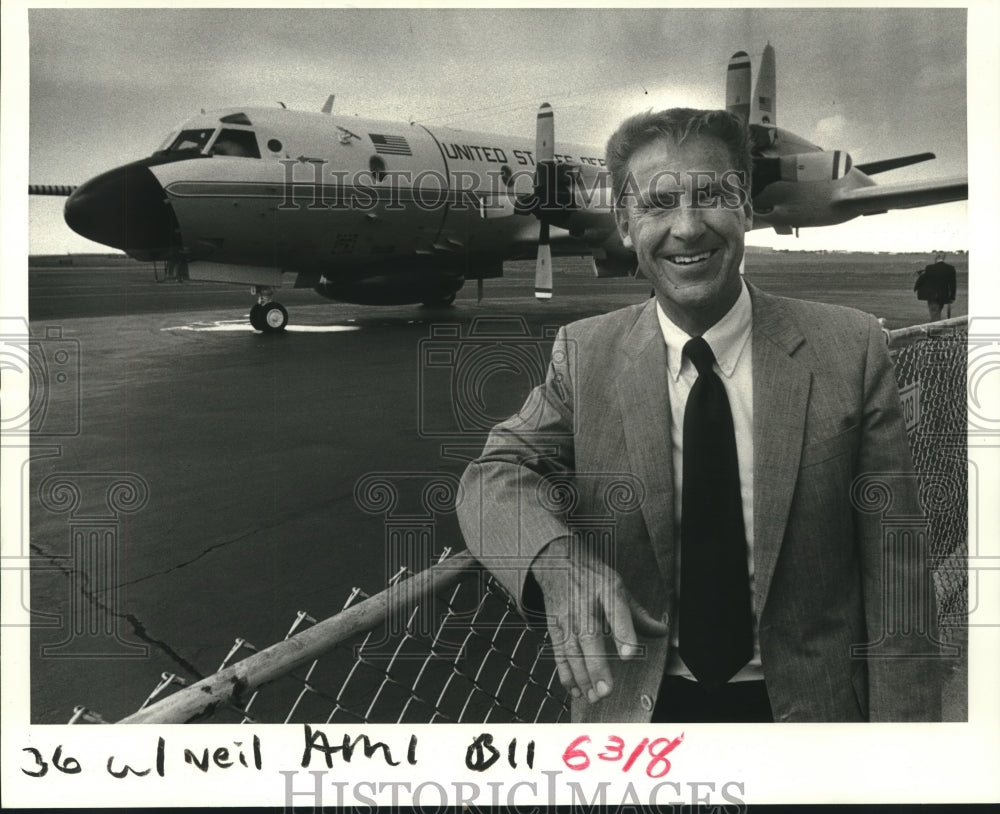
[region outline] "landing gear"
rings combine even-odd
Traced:
[[[262,319],[265,332],[274,332],[283,331],[287,325],[288,321],[288,315],[286,309],[280,304],[276,302],[271,302],[263,307]]]
[[[249,320],[253,328],[259,331],[263,331],[264,327],[262,317],[263,306],[258,303],[251,307],[249,316]]]
[[[284,331],[288,323],[288,313],[282,305],[272,300],[274,290],[269,287],[255,286],[251,288],[251,293],[258,297],[258,302],[251,308],[249,317],[252,327],[256,330],[267,333],[271,333]]]
[[[457,293],[463,286],[465,282],[464,275],[453,276],[440,279],[435,286],[426,291],[421,301],[422,308],[448,308],[455,302]]]
[[[430,308],[439,307],[448,307],[452,305],[456,298],[456,292],[450,292],[445,294],[424,300],[421,305],[424,307]]]
[[[186,282],[189,278],[188,265],[186,260],[174,257],[164,261],[162,271],[158,266],[155,260],[153,264],[154,268],[154,280],[159,283],[169,280],[173,280],[179,283]]]

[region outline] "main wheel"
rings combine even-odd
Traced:
[[[421,302],[423,306],[428,308],[441,307],[448,307],[452,305],[456,298],[456,292],[449,292]]]
[[[249,320],[252,326],[255,330],[262,331],[266,330],[263,318],[263,306],[257,303],[250,308]]]
[[[288,322],[288,315],[286,309],[278,303],[271,302],[263,306],[262,316],[263,328],[264,332],[277,332],[284,331]]]

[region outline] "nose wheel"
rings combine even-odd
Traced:
[[[270,288],[255,288],[250,291],[258,296],[258,301],[250,310],[249,321],[254,329],[266,333],[283,332],[288,322],[288,313],[282,305],[272,300],[273,293]]]

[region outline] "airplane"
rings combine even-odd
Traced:
[[[789,234],[802,227],[835,225],[862,215],[882,214],[891,209],[902,209],[968,199],[967,176],[904,184],[878,185],[869,176],[936,158],[929,152],[854,165],[849,154],[840,150],[828,151],[776,125],[776,76],[774,47],[768,43],[764,49],[754,91],[750,94],[751,62],[745,51],[738,51],[731,58],[727,69],[726,109],[744,118],[750,131],[753,162],[752,193],[754,228],[771,227],[779,234]]]
[[[636,256],[621,243],[614,220],[603,148],[573,143],[555,145],[553,109],[546,103],[537,111],[535,143],[524,138],[407,123],[333,115],[333,95],[318,113],[276,108],[243,107],[202,112],[173,131],[152,155],[105,172],[77,187],[31,186],[33,194],[67,194],[64,221],[78,234],[144,261],[164,262],[182,279],[248,284],[256,302],[250,310],[250,325],[266,334],[285,330],[288,311],[273,298],[277,289],[309,287],[328,299],[368,305],[411,304],[449,306],[466,280],[476,279],[481,300],[484,280],[502,276],[504,260],[536,258],[535,295],[542,300],[552,298],[552,255],[590,255],[596,277],[634,275]],[[827,151],[777,126],[774,48],[766,45],[752,96],[750,58],[742,50],[733,55],[727,68],[726,108],[746,118],[752,138],[754,228],[770,227],[782,235],[804,227],[837,224],[861,215],[967,199],[967,178],[878,186],[869,176],[935,157],[931,152],[854,165],[845,151]]]

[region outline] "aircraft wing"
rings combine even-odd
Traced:
[[[966,176],[928,181],[887,185],[876,185],[846,190],[833,199],[831,204],[834,209],[843,212],[850,212],[854,215],[876,214],[892,209],[905,209],[968,199],[968,180]]]

